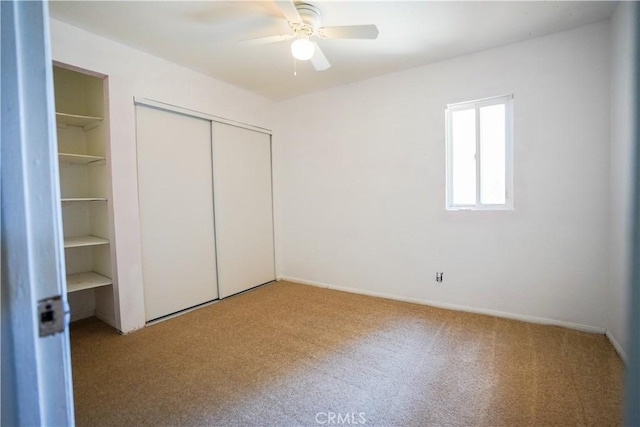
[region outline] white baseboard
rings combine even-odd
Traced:
[[[626,353],[622,347],[611,332],[610,330],[607,330],[605,335],[608,339],[620,357],[623,361],[625,365],[628,365],[627,361],[628,361]]]
[[[118,332],[122,335],[126,335],[131,333],[142,329],[146,327],[146,323],[145,325],[135,327],[131,329],[125,330],[118,330]]]
[[[105,323],[111,326],[116,329],[117,329],[115,319],[100,311],[96,309],[94,313],[95,317],[99,319]]]
[[[590,333],[604,334],[608,331],[604,328],[562,321],[526,315],[472,307],[426,300],[416,298],[406,297],[360,289],[336,286],[324,283],[288,276],[281,276],[277,279],[295,283],[325,288],[352,293],[365,295],[435,307],[459,311],[481,314],[539,324],[558,326]]]
[[[90,310],[78,311],[76,310],[71,312],[70,322],[74,322],[80,320],[94,316],[94,311],[95,310],[91,309]]]

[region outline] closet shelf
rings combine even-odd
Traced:
[[[68,153],[59,153],[59,161],[67,163],[78,164],[84,165],[94,163],[100,161],[105,160],[105,157],[94,156],[88,155]]]
[[[109,244],[109,241],[106,239],[94,236],[80,236],[76,237],[68,237],[64,239],[64,247],[67,248],[81,247],[90,246],[102,245]]]
[[[65,203],[70,202],[83,202],[102,201],[107,201],[107,199],[105,198],[91,197],[87,197],[85,198],[63,198],[62,197],[61,202]]]
[[[101,117],[97,117],[78,115],[69,114],[56,112],[56,122],[58,127],[64,128],[68,126],[72,126],[79,127],[86,131],[90,130],[100,125],[103,119]]]
[[[112,279],[94,272],[83,272],[81,273],[69,274],[66,279],[67,281],[67,293],[88,289],[111,285],[113,283]]]

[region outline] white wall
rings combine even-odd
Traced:
[[[602,22],[558,34],[482,52],[286,101],[279,106],[282,120],[279,219],[282,256],[280,275],[373,293],[536,317],[601,328],[607,326],[605,309],[609,239],[609,23]],[[444,112],[445,104],[514,93],[515,177],[515,210],[511,212],[445,212],[445,169]],[[444,271],[444,284],[435,284],[435,271]]]
[[[635,2],[621,2],[616,8],[611,20],[612,33],[611,48],[612,57],[611,88],[611,233],[610,259],[611,265],[610,284],[607,317],[607,328],[624,353],[629,354],[629,339],[627,329],[627,322],[630,294],[629,285],[630,281],[631,253],[633,174],[634,143],[632,134],[634,117],[633,99],[635,74],[633,68],[634,37],[633,24]]]
[[[52,47],[54,60],[109,75],[111,151],[121,329],[126,332],[144,325],[133,96],[145,97],[276,130],[273,144],[278,275],[391,296],[555,320],[602,328],[608,324],[617,337],[618,306],[625,292],[608,294],[609,250],[617,244],[607,236],[617,223],[609,218],[609,120],[609,24],[605,22],[317,93],[276,104],[266,99],[52,19]],[[449,103],[510,93],[514,93],[515,131],[515,212],[448,212],[444,210],[444,106]],[[435,271],[444,271],[444,285],[435,284]],[[612,296],[607,316],[606,296]]]
[[[144,326],[144,309],[141,260],[140,229],[138,210],[134,96],[145,97],[218,116],[267,128],[273,128],[275,114],[273,102],[264,98],[210,78],[177,65],[52,19],[51,23],[52,55],[54,60],[109,76],[110,155],[112,171],[112,183],[115,230],[115,242],[117,253],[118,286],[120,305],[120,329],[125,332]]]

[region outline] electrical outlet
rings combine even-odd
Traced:
[[[440,283],[443,282],[443,272],[436,272],[436,282]]]

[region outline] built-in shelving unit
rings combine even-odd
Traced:
[[[108,286],[112,284],[112,280],[109,278],[94,272],[86,272],[67,275],[67,292],[74,292],[83,290],[96,288],[104,286]]]
[[[64,247],[68,248],[103,245],[110,244],[108,240],[100,237],[92,236],[79,236],[75,237],[64,237]]]
[[[68,298],[71,310],[71,321],[95,315],[115,327],[115,300],[113,286],[114,271],[111,260],[115,256],[111,239],[112,219],[109,200],[109,165],[107,161],[107,134],[105,130],[104,79],[65,68],[54,66],[54,77],[60,182]]]
[[[59,161],[62,162],[72,164],[77,164],[86,165],[105,160],[105,157],[86,155],[82,154],[66,153],[58,153]]]
[[[56,112],[56,122],[58,127],[64,128],[68,126],[81,127],[84,131],[88,131],[100,125],[102,121],[102,117],[98,117],[79,115]]]
[[[103,201],[107,201],[107,199],[106,198],[94,197],[80,197],[78,198],[63,198],[62,197],[61,202],[65,203],[78,202],[86,202]]]

